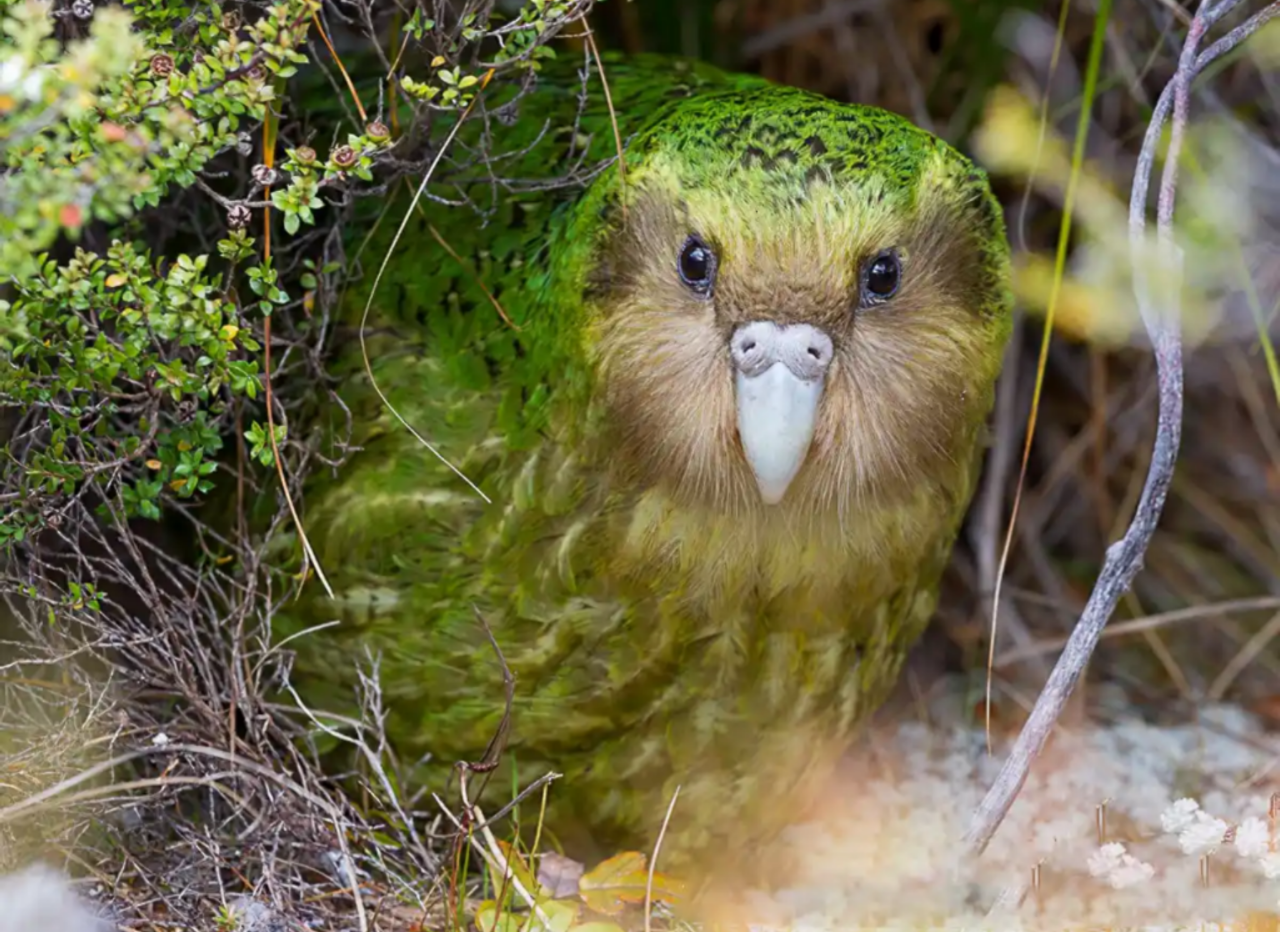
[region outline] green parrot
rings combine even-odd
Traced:
[[[653,844],[677,785],[681,789],[662,848],[663,869],[691,871],[706,855],[746,850],[786,826],[887,692],[934,608],[941,576],[976,481],[987,415],[1010,327],[1009,259],[1002,214],[983,173],[955,149],[897,116],[683,60],[605,58],[613,115],[595,71],[549,66],[532,87],[483,99],[411,217],[373,299],[363,351],[356,331],[374,275],[410,200],[399,194],[362,255],[365,277],[348,295],[335,362],[339,400],[323,403],[319,422],[336,433],[351,425],[357,450],[339,471],[318,471],[304,487],[303,523],[336,598],[313,578],[273,622],[296,655],[293,682],[315,707],[348,712],[355,701],[356,666],[376,657],[389,741],[433,790],[443,790],[457,761],[480,762],[495,740],[503,752],[482,804],[491,813],[540,774],[555,770],[542,834],[579,855]],[[540,815],[536,795],[520,809],[526,830]],[[507,718],[506,675],[515,682]]]

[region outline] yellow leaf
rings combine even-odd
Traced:
[[[499,916],[497,902],[490,900],[485,900],[478,906],[474,916],[474,923],[479,932],[497,932],[498,928],[506,929],[508,916],[506,912]]]
[[[192,449],[192,445],[189,441],[181,440],[177,445],[179,451],[184,452],[190,451]]]
[[[222,327],[220,331],[221,338],[225,341],[229,341],[233,340],[239,331],[238,325],[228,324]]]
[[[113,288],[123,285],[127,280],[125,275],[117,272],[110,275],[106,278],[105,283],[106,287]]]
[[[500,908],[497,902],[490,900],[485,901],[476,909],[475,924],[479,932],[569,932],[580,910],[580,904],[570,900],[556,900],[544,899],[537,903],[548,923],[543,922],[536,914],[531,916],[524,910],[517,912],[509,908]],[[510,902],[519,902],[518,898],[513,898]]]
[[[549,932],[567,932],[574,924],[582,905],[572,900],[541,900],[538,904],[550,925],[545,925],[539,920],[533,924],[535,928],[545,929]]]
[[[432,68],[439,67],[446,63],[446,58],[439,55],[432,59],[431,66]]]
[[[148,468],[153,470],[157,470],[161,469],[163,464],[159,460],[155,459],[148,459],[145,464]]]
[[[593,911],[607,915],[617,915],[629,905],[642,904],[645,900],[649,881],[645,854],[638,852],[623,852],[599,864],[579,880],[579,890],[584,901]],[[676,904],[686,895],[685,884],[673,878],[656,872],[653,877],[652,898],[655,903]]]
[[[180,491],[186,483],[187,480],[183,479],[178,479],[170,482],[169,487],[175,491]]]

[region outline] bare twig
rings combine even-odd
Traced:
[[[1180,270],[1172,226],[1179,150],[1186,127],[1191,79],[1207,64],[1244,39],[1277,13],[1280,4],[1272,4],[1199,55],[1198,48],[1208,30],[1241,0],[1205,0],[1191,23],[1174,77],[1161,96],[1150,121],[1136,169],[1130,203],[1130,237],[1138,305],[1155,352],[1159,395],[1157,434],[1148,473],[1133,521],[1122,539],[1108,548],[1104,565],[1080,619],[1002,769],[972,818],[965,842],[974,854],[982,853],[1007,813],[1091,657],[1112,611],[1141,568],[1144,554],[1157,526],[1170,485],[1180,443],[1183,400],[1182,356],[1176,281]],[[1173,124],[1158,203],[1158,242],[1163,272],[1176,283],[1160,288],[1161,305],[1153,297],[1147,274],[1147,198],[1156,146],[1172,109]]]
[[[1008,811],[1089,660],[1115,605],[1138,573],[1167,496],[1180,443],[1183,394],[1182,357],[1176,287],[1162,286],[1163,309],[1157,306],[1147,275],[1146,205],[1157,143],[1172,110],[1173,126],[1158,203],[1158,241],[1165,274],[1177,278],[1178,255],[1172,232],[1177,160],[1188,113],[1190,83],[1197,73],[1239,44],[1280,13],[1280,3],[1272,3],[1199,54],[1198,48],[1208,30],[1242,0],[1205,0],[1193,20],[1173,79],[1162,93],[1152,115],[1135,172],[1130,202],[1130,238],[1135,270],[1135,291],[1143,321],[1151,338],[1156,359],[1159,399],[1157,435],[1147,477],[1133,520],[1123,538],[1108,549],[1104,565],[1089,600],[1027,722],[994,783],[972,818],[966,841],[973,854],[983,851]]]
[[[650,932],[651,928],[652,896],[652,891],[657,862],[671,817],[680,794],[681,786],[677,785],[673,793],[656,840],[648,869],[644,910],[644,932]]]
[[[468,831],[447,808],[438,796],[432,794],[445,815],[463,834],[481,856],[497,873],[504,881],[510,880],[515,890],[545,926],[551,928],[550,919],[531,892],[527,890],[507,860],[489,826],[489,821],[478,807],[469,801],[466,790],[466,768],[462,769],[460,787],[464,806],[473,824],[473,830]],[[474,837],[474,824],[479,826],[486,843],[482,844]]]

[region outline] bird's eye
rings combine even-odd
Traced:
[[[900,285],[902,270],[900,260],[895,250],[887,250],[877,254],[865,268],[863,286],[866,300],[870,303],[877,303],[891,298],[897,291]]]
[[[711,248],[697,236],[691,235],[686,239],[679,256],[678,265],[679,273],[683,282],[694,291],[702,295],[708,295],[714,282],[716,270],[716,257]]]

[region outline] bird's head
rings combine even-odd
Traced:
[[[766,507],[823,511],[869,501],[884,502],[953,473],[987,413],[1009,328],[1008,256],[1003,222],[984,175],[955,150],[903,119],[878,109],[838,104],[791,88],[765,88],[684,100],[660,114],[629,146],[624,182],[614,172],[597,180],[574,225],[581,245],[581,283],[587,316],[586,349],[595,373],[595,393],[611,438],[611,461],[637,483],[664,488],[679,500],[730,511]]]

